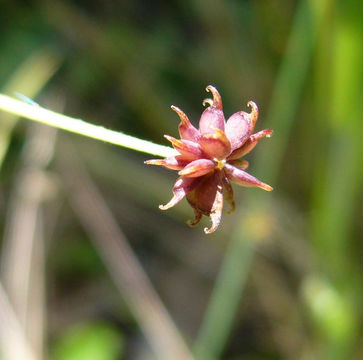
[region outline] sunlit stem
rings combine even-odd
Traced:
[[[141,152],[163,157],[169,157],[178,154],[175,150],[169,147],[160,145],[118,132],[88,123],[80,119],[76,119],[46,109],[39,106],[32,105],[12,98],[8,96],[0,94],[0,110],[15,114],[22,117],[50,126],[88,137]]]

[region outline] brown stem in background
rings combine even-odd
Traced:
[[[133,252],[126,238],[101,195],[78,159],[76,150],[69,144],[62,143],[62,149],[59,153],[59,165],[62,179],[67,191],[69,199],[74,210],[100,255],[113,280],[137,321],[156,355],[157,360],[191,360],[192,356],[189,351],[176,327]]]

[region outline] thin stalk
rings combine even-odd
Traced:
[[[233,245],[228,248],[221,268],[219,272],[218,277],[202,323],[194,349],[196,359],[200,360],[219,359],[222,350],[228,338],[242,294],[248,275],[254,253],[251,242],[247,241],[240,236],[239,232],[235,232],[231,240]]]
[[[316,163],[312,203],[311,222],[312,244],[324,275],[314,286],[306,287],[315,297],[306,292],[305,301],[312,314],[313,325],[319,330],[320,337],[321,359],[343,360],[353,358],[353,348],[359,337],[359,321],[360,305],[352,306],[352,293],[359,300],[361,279],[359,274],[360,258],[354,255],[354,250],[359,241],[355,236],[353,227],[355,219],[359,217],[357,210],[361,204],[360,196],[363,174],[361,165],[363,153],[361,134],[362,65],[361,67],[362,49],[361,45],[362,33],[361,20],[357,12],[357,7],[355,1],[346,1],[343,6],[336,5],[334,1],[330,1],[331,10],[328,19],[331,26],[325,30],[326,35],[325,43],[331,44],[330,48],[324,48],[323,59],[331,59],[330,67],[326,67],[326,62],[320,62],[317,72],[329,86],[329,92],[324,88],[319,88],[319,97],[316,105],[317,109],[324,109],[325,117],[318,118],[329,137],[328,151],[319,153]]]
[[[77,152],[69,145],[63,145],[59,163],[62,176],[72,207],[101,257],[113,280],[138,323],[155,354],[157,359],[164,360],[192,360],[193,358],[179,332],[139,262],[117,222],[98,190],[75,155]]]
[[[254,173],[256,173],[273,185],[276,180],[283,156],[287,146],[289,136],[296,113],[302,87],[307,74],[315,40],[315,33],[320,18],[313,18],[310,7],[310,3],[302,0],[298,6],[286,50],[276,82],[266,124],[275,131],[275,137],[268,148],[269,157],[265,150],[257,151],[255,158],[256,165]],[[259,235],[248,231],[248,224],[241,213],[238,217],[243,219],[233,234],[219,273],[212,295],[195,344],[195,355],[198,360],[210,360],[219,359],[224,348],[232,328],[248,273],[252,263],[254,254],[253,244]],[[265,198],[262,206],[260,194],[247,195],[245,203],[249,205],[248,213],[252,213],[263,217],[263,211],[269,206],[269,199]],[[264,218],[268,223],[268,216]]]
[[[115,131],[107,129],[101,126],[93,125],[82,120],[70,117],[48,110],[37,105],[31,105],[4,95],[0,94],[0,109],[43,124],[102,141],[127,148],[157,156],[166,157],[175,155],[176,151],[169,147],[160,145]]]
[[[20,324],[4,290],[2,285],[0,282],[0,351],[2,356],[1,359],[6,360],[37,360],[24,334],[21,324]]]
[[[9,200],[9,212],[5,220],[6,225],[3,241],[1,262],[3,283],[15,311],[27,337],[38,359],[42,359],[44,333],[43,329],[45,313],[44,300],[44,272],[43,243],[44,237],[42,206],[46,199],[45,195],[47,186],[45,169],[51,159],[54,147],[56,130],[33,123],[29,123],[29,129],[21,160],[20,168],[16,176],[17,181],[11,192]]]

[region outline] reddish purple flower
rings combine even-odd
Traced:
[[[145,164],[160,165],[170,169],[178,170],[179,177],[176,182],[173,189],[173,198],[165,205],[160,205],[160,209],[165,210],[174,206],[185,197],[193,208],[195,213],[195,220],[187,222],[192,226],[198,224],[203,215],[210,217],[212,222],[212,226],[203,230],[208,234],[214,232],[220,224],[224,198],[230,206],[229,213],[233,212],[235,205],[231,182],[247,187],[259,187],[270,192],[273,188],[244,171],[248,166],[248,162],[238,159],[251,151],[262,137],[270,137],[273,131],[268,128],[252,135],[258,116],[258,109],[256,104],[251,101],[247,104],[251,109],[251,114],[241,111],[234,114],[226,121],[223,112],[221,96],[215,87],[210,85],[205,89],[213,94],[213,99],[204,99],[203,105],[207,104],[211,105],[203,113],[200,119],[198,130],[191,124],[186,114],[176,106],[171,107],[179,116],[181,120],[179,127],[180,140],[167,135],[165,137],[173,146],[179,155],[163,159],[147,160]]]

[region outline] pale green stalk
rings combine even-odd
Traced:
[[[4,95],[0,94],[0,109],[7,112],[44,124],[50,126],[95,139],[149,154],[164,157],[172,156],[176,154],[175,150],[169,147],[160,145],[118,132],[88,123],[80,119],[76,119],[46,109],[36,105],[31,105]]]
[[[267,147],[262,147],[258,150],[255,159],[254,173],[273,185],[277,177],[297,110],[301,91],[307,74],[315,40],[315,34],[320,20],[318,16],[314,18],[309,3],[302,0],[298,6],[288,44],[276,82],[266,124],[275,131],[275,137]],[[213,360],[220,359],[223,350],[231,332],[236,316],[241,297],[253,259],[254,253],[253,244],[257,241],[258,235],[249,230],[247,222],[242,213],[240,213],[241,222],[232,235],[230,244],[227,250],[197,338],[194,350],[197,360]],[[264,196],[261,203],[261,194],[246,195],[245,203],[249,205],[248,212],[260,217],[262,209],[268,208],[269,197]]]
[[[317,88],[318,96],[317,108],[321,110],[322,115],[318,119],[327,136],[328,144],[318,156],[315,162],[312,203],[311,224],[312,245],[322,270],[323,276],[305,280],[305,302],[312,315],[312,323],[317,329],[320,352],[318,358],[333,360],[353,359],[354,344],[359,343],[359,321],[360,305],[352,302],[353,294],[359,300],[361,279],[359,272],[360,258],[353,255],[354,249],[359,240],[355,238],[354,221],[360,216],[355,212],[359,209],[361,185],[363,177],[362,164],[363,151],[361,138],[362,128],[361,118],[362,80],[362,50],[361,41],[363,32],[355,1],[347,1],[338,11],[334,12],[335,1],[329,1],[331,10],[327,15],[325,34],[323,46],[322,60],[317,65],[316,72],[327,85]]]

